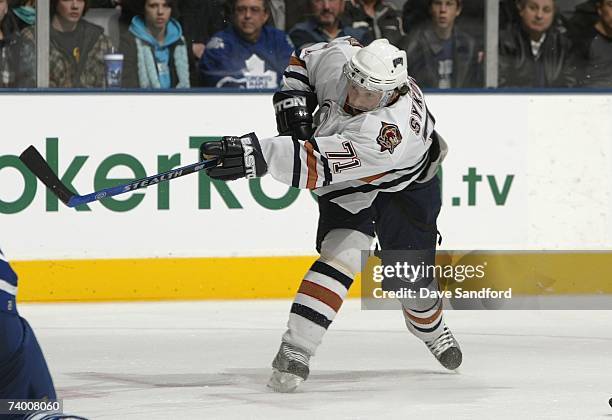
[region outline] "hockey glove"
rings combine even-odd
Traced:
[[[267,165],[264,159],[258,139],[254,133],[250,133],[241,137],[229,136],[225,136],[219,141],[214,141],[202,143],[200,147],[200,158],[206,160],[214,158],[218,158],[218,163],[216,167],[207,169],[207,173],[210,178],[227,181],[242,178],[253,178],[263,176],[267,171]]]
[[[317,105],[317,98],[315,94],[311,92],[293,91],[279,91],[274,94],[273,100],[276,116],[277,128],[280,136],[291,136],[295,140],[306,140],[310,139],[313,133],[313,113]]]

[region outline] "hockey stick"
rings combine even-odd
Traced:
[[[99,200],[143,188],[203,170],[217,165],[217,159],[203,161],[178,168],[165,172],[136,180],[126,184],[119,185],[101,190],[85,195],[79,195],[74,193],[63,184],[39,152],[34,146],[29,146],[19,157],[22,162],[29,168],[31,172],[45,184],[51,191],[55,195],[68,207],[75,207],[79,205]]]

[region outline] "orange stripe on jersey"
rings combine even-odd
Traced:
[[[307,152],[307,166],[308,170],[307,177],[307,183],[306,187],[309,189],[315,189],[317,180],[318,176],[317,173],[316,158],[313,153],[314,149],[312,144],[307,141],[303,144]]]
[[[343,301],[337,294],[330,290],[320,285],[304,279],[301,284],[298,293],[304,294],[316,299],[322,302],[331,308],[337,313],[340,308]]]
[[[409,319],[418,324],[425,325],[430,324],[437,320],[437,319],[441,314],[442,310],[442,306],[440,304],[440,306],[436,312],[432,315],[430,317],[424,318],[417,317],[413,315],[406,310],[404,310],[404,311],[409,318]]]
[[[387,174],[387,172],[384,172],[384,173],[373,175],[368,177],[360,178],[360,180],[365,182],[368,183],[369,183],[378,179],[381,178]]]
[[[298,66],[305,68],[306,68],[306,65],[304,61],[294,56],[291,56],[289,61],[289,65],[293,65]]]

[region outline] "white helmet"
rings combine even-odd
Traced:
[[[381,100],[378,106],[385,106],[393,95],[394,91],[407,84],[408,75],[406,67],[407,59],[405,51],[401,50],[390,44],[388,40],[383,38],[375,40],[367,46],[360,49],[344,66],[343,71],[348,80],[361,88],[371,91],[382,92]]]

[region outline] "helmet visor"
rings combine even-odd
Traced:
[[[383,90],[369,89],[356,83],[352,80],[348,80],[346,103],[351,107],[361,111],[370,111],[380,107],[384,94]]]

